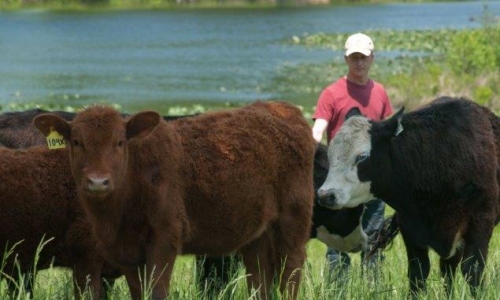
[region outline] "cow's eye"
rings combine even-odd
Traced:
[[[355,165],[359,164],[361,162],[366,160],[369,156],[370,155],[365,154],[361,154],[357,156],[355,160]]]
[[[76,140],[73,140],[73,146],[76,147],[77,147],[81,144],[77,141],[79,140],[74,139]]]
[[[124,141],[122,140],[121,139],[118,143],[118,147],[122,147],[124,145]]]

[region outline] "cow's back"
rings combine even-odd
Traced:
[[[278,102],[264,103],[258,102],[243,108],[205,114],[194,118],[171,122],[173,126],[180,134],[187,162],[186,205],[192,236],[196,243],[186,242],[186,251],[197,253],[201,249],[212,249],[214,254],[220,254],[217,249],[228,249],[227,244],[233,242],[235,249],[241,246],[241,242],[247,242],[260,235],[266,228],[279,219],[284,210],[289,214],[292,209],[297,218],[295,222],[302,222],[306,228],[310,225],[313,194],[312,177],[312,165],[316,146],[310,133],[310,127],[298,109],[290,104]],[[296,199],[310,199],[310,201],[295,202],[289,193],[301,193],[308,196]],[[232,237],[230,241],[224,237]]]
[[[45,138],[32,124],[33,118],[43,113],[47,113],[48,111],[37,109],[23,111],[7,112],[0,115],[0,146],[18,149],[22,148],[22,149],[45,144]],[[72,113],[61,111],[55,111],[52,113],[55,113],[67,120],[71,120],[75,115]]]
[[[411,182],[411,185],[423,190],[436,190],[451,189],[456,185],[466,185],[469,178],[457,178],[455,174],[466,174],[470,177],[491,171],[491,165],[482,161],[487,157],[496,157],[493,134],[492,128],[482,109],[471,101],[461,100],[463,101],[441,101],[406,114],[402,121],[403,132],[394,141],[392,147],[395,152],[393,167],[400,173],[406,173],[405,179]],[[440,162],[446,157],[458,162],[452,165],[445,165]],[[374,178],[378,181],[383,178]],[[426,155],[433,152],[432,156]],[[410,156],[413,160],[407,160]],[[481,182],[476,182],[481,186]]]
[[[52,113],[57,115],[68,121],[74,120],[75,113],[62,111],[48,111],[40,109],[30,109],[32,110],[10,112],[6,112],[0,115],[0,146],[15,149],[24,149],[45,144],[46,142],[45,136],[32,124],[34,118],[41,114],[48,113]],[[181,115],[179,116],[163,116],[164,120],[169,121],[192,116],[194,115]],[[122,114],[123,116],[127,116],[127,114]]]

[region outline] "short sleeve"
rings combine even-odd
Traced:
[[[382,120],[392,115],[393,113],[393,109],[386,91],[384,87],[382,85],[381,87],[382,96],[383,102],[383,108],[381,121]]]
[[[334,107],[333,105],[334,101],[333,96],[329,90],[328,89],[324,89],[320,95],[317,104],[315,111],[312,117],[314,119],[312,120],[319,119],[323,119],[329,122],[331,121],[334,114]]]

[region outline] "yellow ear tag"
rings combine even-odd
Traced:
[[[49,135],[46,138],[47,144],[49,149],[55,149],[66,148],[66,141],[65,141],[63,136],[58,132],[51,127]]]

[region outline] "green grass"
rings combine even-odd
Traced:
[[[407,299],[408,287],[408,280],[406,276],[407,261],[405,249],[401,237],[397,236],[391,248],[385,251],[385,259],[380,265],[376,272],[369,270],[361,271],[359,254],[352,255],[353,260],[351,269],[341,282],[332,281],[325,259],[326,246],[317,240],[311,240],[307,246],[308,257],[303,269],[303,278],[300,286],[299,299],[335,300],[384,299],[390,300]],[[249,294],[246,288],[246,281],[243,267],[240,266],[228,285],[218,293],[210,294],[207,288],[199,288],[196,282],[197,275],[194,257],[189,255],[179,256],[175,264],[171,285],[171,293],[168,299],[237,299],[257,299],[254,292]],[[57,268],[38,271],[34,288],[35,300],[44,299],[67,299],[72,297],[72,280],[70,271]],[[427,282],[427,292],[420,295],[418,299],[472,299],[469,293],[467,285],[461,275],[457,276],[452,294],[447,298],[443,286],[443,281],[440,277],[438,269],[438,257],[431,251],[431,272]],[[500,275],[500,256],[499,233],[497,228],[490,243],[490,253],[484,277],[485,283],[484,287],[480,289],[476,299],[500,299],[500,290],[496,288]],[[130,298],[125,280],[121,276],[109,294],[109,300],[126,300]],[[5,279],[0,286],[0,299],[8,299]],[[281,299],[276,289],[272,293],[274,299]],[[26,299],[27,295],[22,293],[17,299]]]

